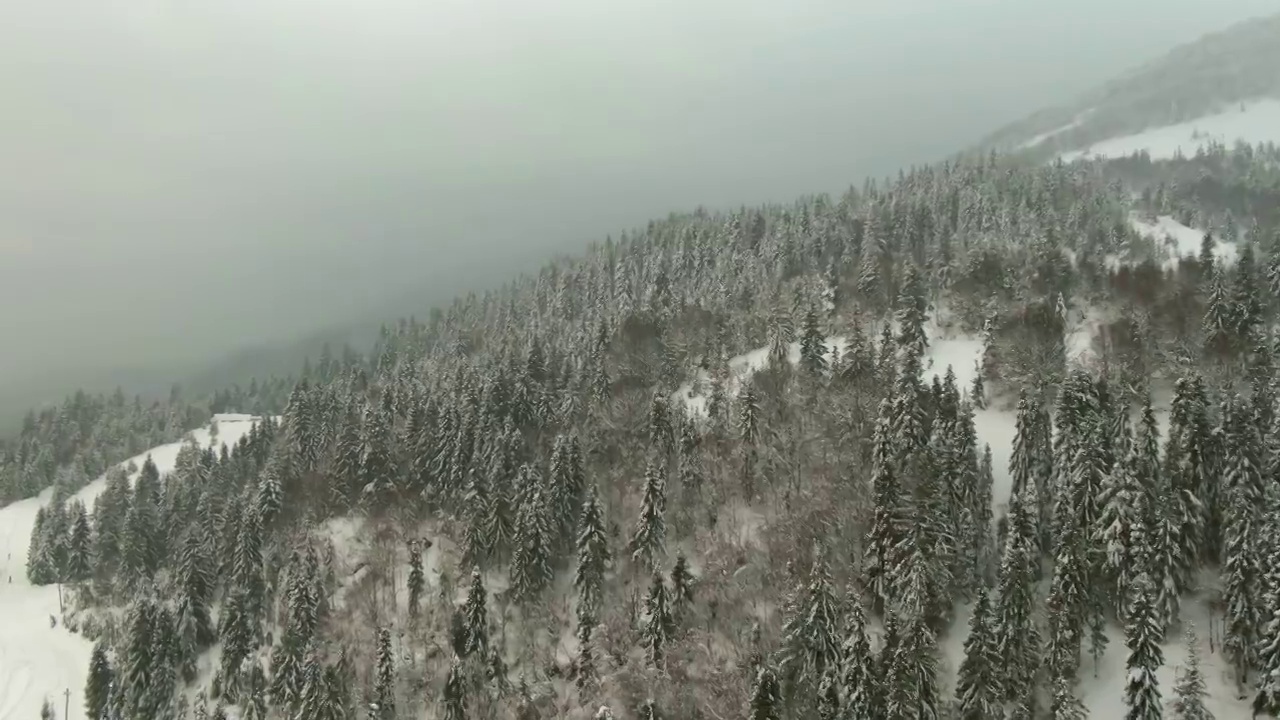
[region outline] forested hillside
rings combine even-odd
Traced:
[[[1280,415],[1276,414],[1275,323],[1280,305],[1280,153],[1219,148],[1189,159],[1041,165],[987,155],[911,170],[892,181],[783,205],[670,217],[417,319],[391,326],[367,359],[327,360],[292,387],[284,411],[220,454],[189,444],[168,474],[145,462],[135,476],[114,470],[90,507],[59,490],[37,518],[28,563],[29,580],[70,589],[64,623],[97,642],[83,694],[91,718],[721,718],[1201,718],[1280,710]],[[1176,227],[1196,235],[1189,255],[1168,244],[1152,227]],[[158,425],[156,441],[192,417]]]
[[[1280,100],[1280,75],[1274,69],[1280,65],[1280,14],[1243,22],[1173,49],[1169,53],[1059,107],[1048,108],[997,131],[983,141],[982,146],[1012,150],[1026,147],[1037,157],[1049,157],[1065,151],[1083,149],[1103,140],[1190,121],[1262,99]],[[1262,138],[1245,138],[1260,143]]]

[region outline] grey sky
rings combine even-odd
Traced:
[[[0,0],[0,297],[0,387],[76,379],[121,366],[171,366],[383,311],[397,297],[501,277],[530,260],[681,209],[791,199],[947,155],[1008,121],[1079,92],[1178,43],[1274,8],[1274,0],[1072,0],[644,0],[216,0]]]

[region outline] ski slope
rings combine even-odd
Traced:
[[[1214,142],[1224,144],[1229,148],[1240,141],[1255,145],[1269,143],[1280,143],[1280,100],[1260,99],[1238,105],[1229,109],[1186,122],[1149,129],[1139,133],[1108,139],[1083,150],[1063,154],[1061,158],[1068,162],[1083,158],[1123,158],[1145,150],[1153,160],[1170,159],[1180,154],[1187,157],[1195,155],[1198,150]]]
[[[93,644],[82,636],[66,631],[61,622],[57,586],[30,586],[25,571],[30,536],[38,509],[51,500],[51,488],[34,497],[0,509],[0,548],[3,562],[0,569],[0,633],[0,720],[27,720],[38,718],[44,699],[51,700],[61,720],[85,720],[83,693]],[[233,445],[248,432],[257,419],[249,415],[221,414],[212,419],[218,430],[216,439],[208,426],[189,433],[202,446]],[[162,474],[172,471],[183,441],[157,447],[122,464],[132,462],[139,467],[149,455]],[[91,509],[94,501],[105,488],[105,478],[99,478],[73,495]],[[50,616],[58,618],[57,627],[50,627]],[[69,709],[69,715],[63,715],[64,703]],[[69,690],[69,700],[63,696]]]

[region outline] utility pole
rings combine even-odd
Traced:
[[[69,701],[70,691],[67,687],[64,691],[64,720],[69,720]]]

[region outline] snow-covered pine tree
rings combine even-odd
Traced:
[[[67,550],[67,570],[66,577],[69,582],[83,582],[89,579],[92,568],[92,542],[90,526],[83,503],[75,502],[71,509],[72,518],[70,535]]]
[[[579,612],[586,611],[592,618],[597,617],[600,609],[605,567],[608,556],[608,543],[605,528],[603,511],[595,485],[590,485],[587,490],[579,520],[577,540],[577,566],[574,579],[574,585],[577,591]]]
[[[628,550],[634,562],[650,568],[656,567],[660,562],[664,551],[666,532],[665,517],[665,473],[664,468],[657,458],[651,458],[646,473],[644,491],[640,515],[628,546]]]
[[[263,527],[268,528],[273,526],[282,509],[283,496],[278,467],[274,464],[268,464],[259,477],[257,488],[257,511]]]
[[[552,553],[555,540],[550,513],[543,482],[532,466],[526,464],[521,467],[519,477],[520,497],[510,570],[511,588],[514,597],[518,602],[525,603],[535,600],[550,583],[554,575],[552,564]]]
[[[84,700],[86,717],[90,720],[100,720],[104,717],[114,676],[108,657],[106,645],[102,639],[95,643],[91,656],[88,674],[84,691]]]
[[[416,620],[420,611],[421,598],[425,587],[421,546],[417,541],[410,541],[409,546],[409,571],[407,580],[408,600],[409,606],[408,611],[411,618]]]
[[[1109,586],[1111,602],[1117,617],[1124,618],[1126,601],[1131,595],[1130,590],[1135,570],[1132,538],[1136,525],[1145,524],[1146,519],[1136,516],[1138,494],[1146,495],[1146,490],[1139,486],[1139,461],[1136,452],[1131,452],[1114,466],[1107,478],[1105,502],[1100,520],[1101,534],[1093,540],[1100,545],[1105,553],[1104,570]]]
[[[1156,673],[1165,660],[1159,643],[1163,632],[1157,623],[1154,611],[1154,590],[1145,570],[1140,570],[1131,588],[1132,596],[1128,604],[1129,610],[1126,619],[1126,645],[1129,651],[1127,662],[1128,673],[1125,692],[1126,720],[1159,720],[1162,716],[1161,698]],[[1145,567],[1145,557],[1138,567]]]
[[[688,561],[684,553],[679,553],[671,571],[672,610],[674,619],[679,623],[693,604],[693,587],[694,579],[689,567]]]
[[[480,570],[477,566],[472,570],[470,586],[463,610],[463,616],[465,620],[466,636],[464,647],[465,655],[470,656],[478,653],[482,655],[488,652],[489,642],[488,616],[486,607],[487,603],[487,593]]]
[[[1034,695],[1035,679],[1041,665],[1041,638],[1034,617],[1037,600],[1033,566],[1039,564],[1039,543],[1035,526],[1036,491],[1034,483],[1029,483],[1010,501],[1008,529],[999,572],[999,591],[994,620],[997,654],[1003,664],[1004,676],[1002,687],[1006,701],[1020,703]]]
[[[1051,691],[1050,710],[1050,720],[1086,720],[1088,713],[1082,702],[1077,696],[1069,679],[1060,677],[1055,680]],[[999,717],[997,714],[989,717]]]
[[[661,574],[655,570],[650,588],[644,600],[645,618],[642,633],[643,642],[649,663],[655,667],[662,667],[666,650],[675,633],[675,624],[672,614],[670,593]]]
[[[873,659],[866,629],[866,618],[857,596],[851,596],[848,610],[845,615],[845,631],[841,651],[840,695],[843,718],[848,720],[873,717],[878,694],[876,686],[878,679],[873,672]]]
[[[893,459],[893,440],[891,436],[889,400],[881,402],[880,413],[873,439],[873,456],[871,473],[874,504],[872,523],[864,547],[864,571],[866,585],[876,614],[883,614],[897,600],[894,588],[901,564],[899,548],[903,540],[902,495]]]
[[[1170,720],[1214,720],[1214,715],[1207,709],[1205,701],[1208,696],[1207,683],[1202,671],[1199,645],[1193,628],[1189,624],[1184,633],[1184,640],[1187,646],[1187,662],[1178,668],[1170,709]],[[1254,711],[1260,712],[1255,700]]]
[[[999,668],[1002,664],[997,652],[994,624],[994,613],[986,589],[979,588],[969,626],[969,634],[964,643],[965,656],[960,666],[956,690],[960,720],[982,720],[999,717],[1003,710]]]
[[[805,588],[798,593],[797,601],[793,602],[782,630],[783,634],[780,672],[786,697],[795,697],[816,691],[814,684],[830,670],[838,669],[841,655],[840,619],[829,571],[819,549],[815,548],[813,567]]]
[[[812,375],[820,375],[828,368],[827,349],[816,309],[811,303],[804,316],[802,323],[800,341],[800,363],[802,368]]]
[[[1259,508],[1264,499],[1260,491],[1261,477],[1256,439],[1257,430],[1235,403],[1228,403],[1223,423],[1226,428],[1226,484],[1227,504],[1224,515],[1226,525],[1222,573],[1226,615],[1223,645],[1234,669],[1238,688],[1243,691],[1254,663],[1258,640],[1260,603],[1258,592],[1262,579],[1259,526],[1260,516]]]
[[[782,720],[782,708],[781,691],[778,679],[773,670],[766,666],[760,670],[755,680],[749,705],[748,712],[748,720]]]
[[[373,702],[377,709],[377,720],[393,720],[396,716],[395,687],[395,661],[391,641],[390,630],[384,627],[378,629],[376,637],[376,648],[375,653],[376,659],[375,682],[373,693]]]
[[[442,718],[446,720],[467,720],[466,707],[467,703],[466,692],[466,681],[463,664],[460,658],[455,657],[449,671],[442,698],[444,707]]]

